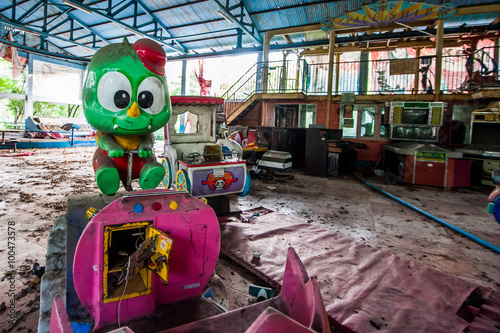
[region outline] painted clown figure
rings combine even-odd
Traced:
[[[131,45],[125,37],[122,43],[108,45],[100,49],[93,57],[89,65],[87,76],[83,91],[83,110],[88,121],[96,130],[96,140],[98,147],[93,158],[93,166],[97,184],[102,193],[109,195],[117,192],[121,181],[126,184],[128,173],[128,151],[136,151],[133,156],[131,179],[138,179],[142,189],[156,188],[164,176],[165,171],[152,152],[154,141],[153,132],[165,126],[171,116],[171,104],[166,83],[165,69],[166,55],[160,45],[149,39],[140,39]]]

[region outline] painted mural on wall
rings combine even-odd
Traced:
[[[432,20],[449,18],[455,13],[456,9],[453,4],[447,4],[437,5],[422,3],[415,3],[404,1],[392,1],[382,0],[372,4],[362,6],[359,10],[348,12],[341,16],[336,18],[324,18],[321,23],[321,28],[326,31],[338,29],[373,26],[381,26],[396,23],[408,24],[417,21]]]
[[[96,140],[98,147],[93,158],[93,166],[97,184],[102,193],[109,195],[118,192],[121,180],[125,185],[129,179],[138,179],[142,189],[156,188],[164,176],[165,171],[162,165],[158,163],[153,153],[154,137],[152,133],[165,126],[171,116],[171,104],[166,82],[165,68],[166,56],[161,46],[150,39],[141,39],[132,44],[125,38],[122,43],[108,45],[100,49],[93,57],[89,65],[87,76],[83,91],[83,110],[88,121],[96,130]],[[129,160],[132,164],[129,169]]]

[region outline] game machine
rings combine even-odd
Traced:
[[[470,143],[457,151],[462,152],[465,156],[474,160],[473,171],[473,178],[474,185],[481,185],[496,186],[492,182],[491,175],[494,171],[500,169],[500,137],[500,102],[496,101],[488,104],[485,108],[474,110],[471,115],[469,131]]]
[[[164,156],[162,163],[165,169],[165,176],[162,181],[163,186],[168,189],[173,185],[177,191],[186,191],[190,194],[197,197],[212,197],[233,194],[246,195],[250,192],[251,179],[246,167],[246,163],[242,156],[242,148],[238,143],[228,137],[217,140],[216,123],[216,106],[223,103],[223,99],[213,97],[173,96],[172,101],[172,119],[165,128],[165,143]]]
[[[384,146],[384,174],[388,182],[394,184],[399,182],[404,183],[441,187],[470,186],[470,179],[471,161],[462,159],[462,153],[450,150],[437,146],[439,131],[442,126],[446,103],[440,102],[390,102],[390,137],[392,141]]]
[[[180,155],[178,174],[186,178],[179,191],[156,188],[167,175],[164,168],[152,154],[152,133],[166,125],[172,112],[174,121],[179,114],[172,110],[165,75],[165,51],[151,39],[141,39],[132,44],[125,38],[122,43],[106,45],[97,52],[90,63],[83,93],[84,112],[88,120],[97,130],[96,139],[98,147],[93,158],[95,178],[101,194],[83,194],[68,198],[68,213],[56,220],[47,245],[47,270],[42,278],[39,332],[157,332],[176,327],[177,332],[192,332],[192,325],[197,325],[205,331],[220,332],[246,331],[251,332],[273,331],[273,327],[296,327],[297,332],[329,332],[329,324],[317,281],[309,277],[294,250],[290,247],[280,294],[265,301],[229,312],[202,296],[218,259],[221,237],[218,219],[211,207],[188,192],[196,192],[195,187],[186,187],[187,181],[202,180],[209,187],[222,191],[239,182],[236,192],[243,190],[247,181],[245,163],[236,158],[223,161],[219,155],[213,162],[208,156],[184,162],[185,155],[213,152],[206,148],[184,150],[171,147]],[[203,112],[196,108],[193,113],[201,118],[197,123],[188,115],[192,131],[180,131],[196,138],[201,136],[213,146],[211,112]],[[130,181],[136,179],[142,190],[133,191]],[[189,100],[188,105],[205,106],[206,102]],[[118,192],[121,182],[130,193]],[[218,188],[217,180],[226,185]],[[198,175],[197,170],[203,170],[203,175]]]
[[[273,175],[277,175],[277,173],[290,171],[292,167],[292,156],[289,152],[274,150],[269,150],[269,142],[264,135],[264,133],[258,129],[248,129],[247,139],[242,139],[243,157],[246,160],[248,169],[255,173],[272,173]],[[237,134],[241,135],[241,132],[234,133],[235,139],[239,140]]]

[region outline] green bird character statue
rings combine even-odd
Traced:
[[[126,185],[128,179],[138,179],[141,189],[156,188],[164,176],[165,171],[152,152],[154,141],[153,132],[165,126],[171,116],[171,104],[166,82],[165,70],[166,54],[160,45],[149,39],[140,39],[131,45],[125,37],[121,43],[107,45],[96,52],[89,65],[87,77],[83,90],[83,108],[86,119],[96,130],[97,149],[93,158],[93,165],[97,185],[103,194],[110,195],[117,192],[121,181]],[[136,152],[129,160],[127,153]],[[129,161],[133,163],[129,169]]]

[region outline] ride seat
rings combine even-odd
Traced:
[[[206,161],[214,162],[218,162],[223,160],[222,147],[219,145],[216,144],[212,145],[205,145],[204,148],[203,156]]]

